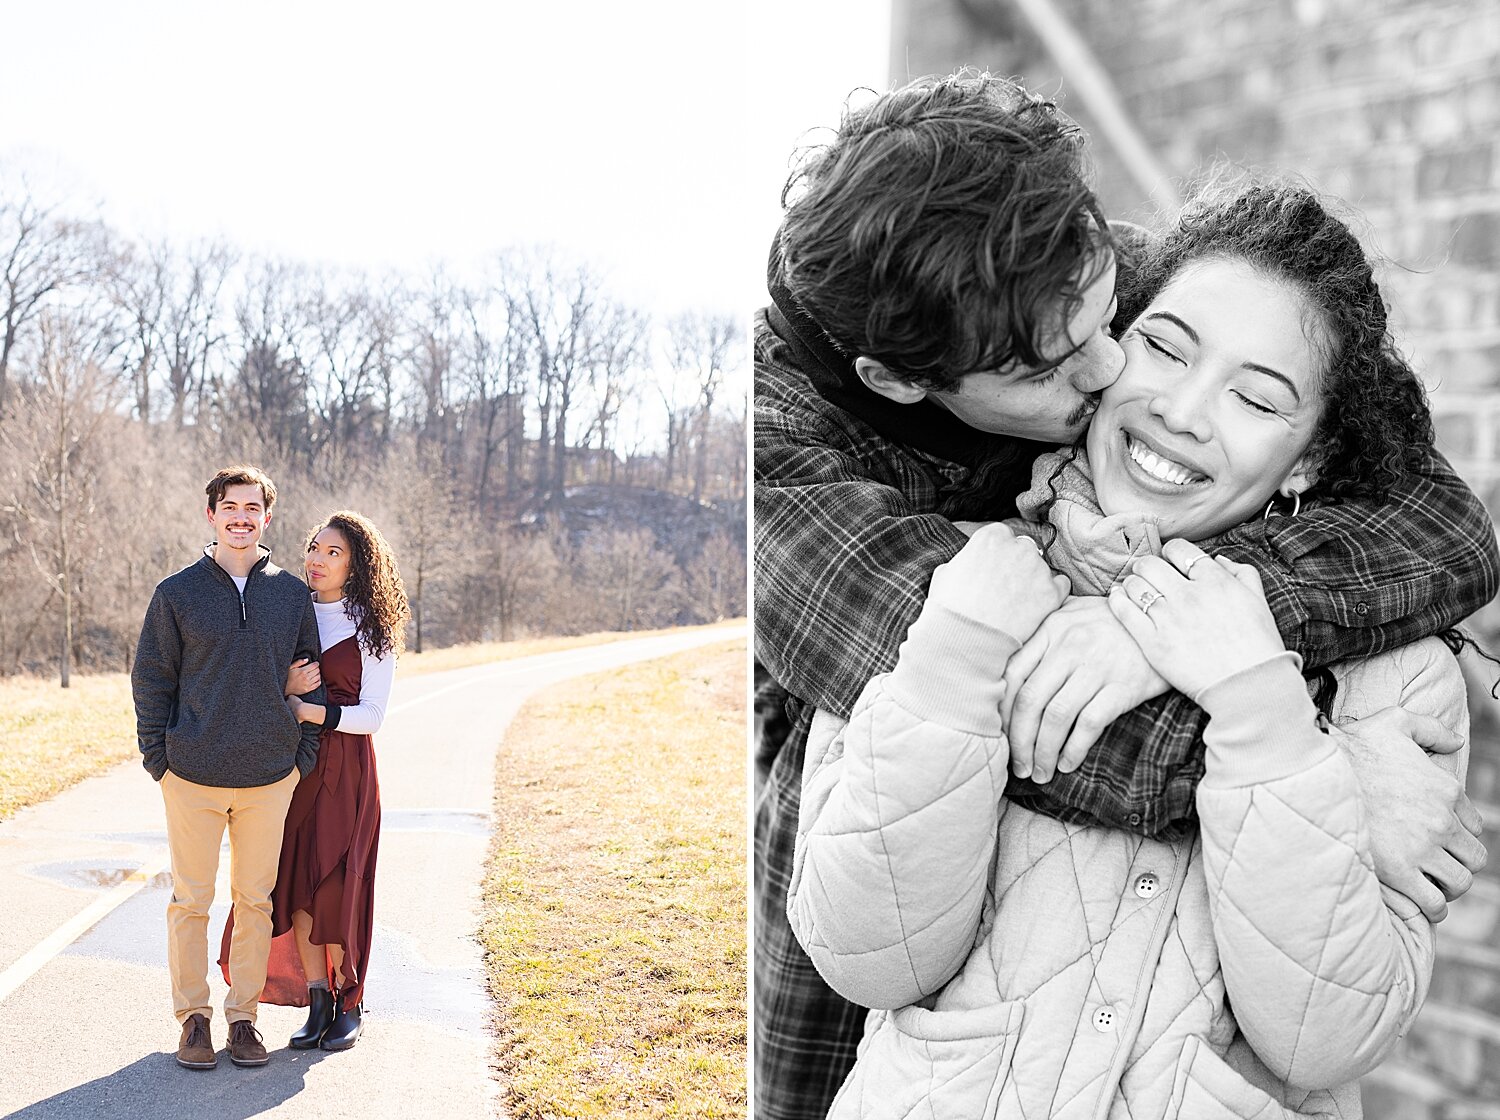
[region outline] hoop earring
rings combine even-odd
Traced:
[[[1295,517],[1300,513],[1300,507],[1301,503],[1300,492],[1293,491],[1289,496],[1292,500],[1293,504],[1292,512],[1286,516]],[[1271,514],[1275,504],[1277,496],[1281,496],[1280,494],[1272,497],[1263,514],[1263,520],[1268,519]]]

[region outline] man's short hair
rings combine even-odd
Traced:
[[[967,373],[1019,363],[1041,367],[1088,286],[1107,267],[1109,237],[1085,179],[1082,130],[1055,106],[1010,80],[962,71],[949,77],[918,79],[859,108],[847,107],[834,140],[807,153],[782,192],[786,210],[779,241],[784,280],[793,298],[844,353],[875,358],[898,376],[929,388],[947,388]]]
[[[215,510],[219,501],[223,498],[228,487],[239,485],[258,485],[262,491],[265,511],[269,512],[276,499],[276,488],[274,483],[265,472],[256,467],[248,465],[237,465],[220,469],[207,484],[205,488],[209,510]]]

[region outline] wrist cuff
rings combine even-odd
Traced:
[[[1291,651],[1284,651],[1270,659],[1240,671],[1204,690],[1196,700],[1212,717],[1203,737],[1207,748],[1205,783],[1216,787],[1235,787],[1270,782],[1308,768],[1335,751],[1330,739],[1318,730],[1317,713],[1300,672],[1301,658]]]
[[[995,736],[1002,731],[999,707],[1003,694],[1002,674],[1010,657],[1021,646],[1012,635],[929,599],[900,649],[897,666],[886,680],[886,692],[910,713],[949,727]]]

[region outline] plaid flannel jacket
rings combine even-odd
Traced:
[[[756,1116],[821,1117],[852,1061],[864,1017],[824,985],[790,932],[784,909],[799,807],[803,748],[814,707],[847,716],[866,682],[894,666],[898,646],[920,609],[932,571],[967,540],[950,521],[1011,516],[1037,447],[993,437],[991,446],[964,445],[955,433],[923,434],[919,447],[892,437],[890,423],[829,380],[832,350],[774,308],[757,315],[755,433],[755,618],[757,655],[786,692],[787,738],[757,747],[762,769],[755,824]],[[1483,506],[1435,452],[1421,471],[1380,506],[1351,501],[1245,524],[1207,545],[1210,551],[1256,566],[1284,639],[1312,668],[1393,648],[1455,624],[1493,598],[1500,575],[1494,530]],[[1061,819],[1096,821],[1152,835],[1175,834],[1192,822],[1194,789],[1203,771],[1201,739],[1207,716],[1183,696],[1171,692],[1118,719],[1075,770],[1043,786],[1013,778],[1006,796]],[[936,452],[945,441],[956,453],[949,459]]]

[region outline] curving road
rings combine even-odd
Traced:
[[[744,625],[625,641],[396,681],[390,712],[377,740],[384,810],[372,961],[364,1037],[343,1054],[290,1051],[285,1041],[306,1016],[304,1010],[262,1006],[259,1023],[272,1059],[264,1069],[238,1069],[224,1056],[223,983],[211,967],[219,1066],[211,1071],[185,1071],[173,1060],[177,1039],[165,959],[165,908],[171,893],[161,803],[155,786],[136,762],[128,762],[0,825],[0,1116],[29,1120],[206,1116],[221,1120],[255,1117],[489,1117],[503,1114],[489,1064],[488,1002],[480,953],[472,936],[490,826],[494,757],[505,728],[528,695],[555,682],[746,636]],[[227,906],[224,857],[211,928],[220,929]]]

